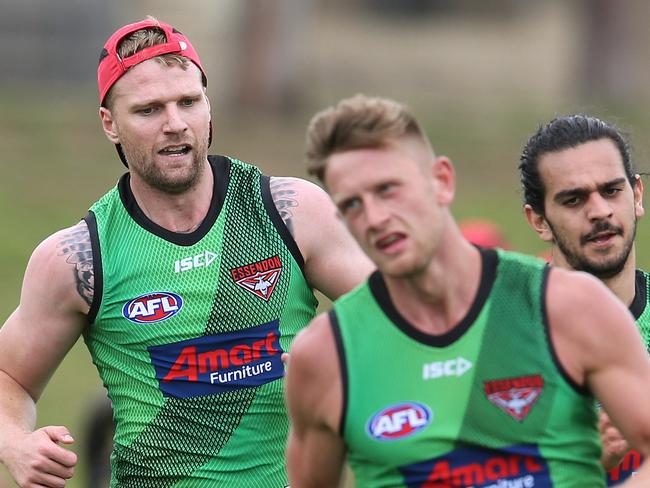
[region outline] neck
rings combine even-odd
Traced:
[[[148,185],[132,172],[130,180],[130,186],[134,197],[145,215],[156,224],[172,232],[179,233],[190,233],[197,229],[208,213],[212,199],[214,182],[214,178],[211,167],[206,161],[205,166],[196,184],[182,193],[174,194],[159,190]]]
[[[426,269],[416,275],[401,277],[384,276],[388,291],[395,306],[402,316],[417,329],[427,334],[440,335],[450,331],[465,317],[474,300],[479,286],[482,266],[480,252],[459,235],[453,239],[443,239],[440,247]]]

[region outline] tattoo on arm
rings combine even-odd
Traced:
[[[291,209],[298,206],[298,199],[297,201],[298,192],[293,188],[291,179],[274,177],[270,179],[270,189],[273,201],[281,217],[291,234],[294,235],[292,220],[293,215]]]
[[[74,266],[74,271],[78,293],[86,303],[90,306],[92,302],[94,293],[94,277],[93,258],[89,231],[85,223],[83,222],[68,231],[57,245],[60,250],[58,255],[67,256],[66,261],[70,264]]]

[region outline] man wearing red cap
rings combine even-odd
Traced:
[[[317,288],[330,298],[338,297],[366,277],[372,266],[335,217],[336,211],[326,194],[311,182],[293,178],[269,178],[254,167],[227,156],[207,156],[211,138],[210,104],[206,94],[207,77],[196,52],[185,36],[167,24],[151,19],[122,27],[109,38],[101,54],[98,75],[102,129],[129,170],[80,222],[47,238],[32,254],[26,273],[19,306],[0,330],[0,457],[21,487],[61,487],[73,474],[78,457],[66,447],[75,441],[65,426],[48,426],[35,430],[35,405],[53,371],[81,334],[111,398],[116,429],[112,466],[112,487],[284,487],[287,483],[283,455],[288,426],[283,397],[284,369],[281,358],[297,332],[313,317],[317,303],[311,288]]]

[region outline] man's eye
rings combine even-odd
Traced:
[[[351,199],[341,203],[340,208],[341,213],[344,214],[359,207],[360,202],[359,199]]]
[[[146,107],[139,110],[137,112],[143,115],[149,115],[153,113],[154,112],[154,108],[152,107]]]
[[[385,193],[390,191],[394,189],[396,185],[393,183],[386,183],[379,186],[378,191],[381,193]]]
[[[194,99],[185,99],[181,101],[182,105],[188,107],[194,105],[195,101]]]
[[[563,202],[563,205],[571,207],[572,206],[576,206],[580,201],[581,200],[577,197],[573,197],[568,199]]]

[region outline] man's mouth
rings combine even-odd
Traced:
[[[391,233],[391,234],[376,240],[375,244],[378,249],[383,250],[388,248],[397,242],[403,239],[405,237],[399,233]]]
[[[592,238],[591,240],[595,242],[600,242],[606,240],[615,235],[617,235],[614,233],[602,233],[604,234],[600,234]]]
[[[583,244],[590,243],[594,243],[598,244],[606,242],[615,236],[622,233],[619,231],[609,230],[611,231],[601,232],[589,234],[583,238]]]
[[[159,151],[158,152],[159,154],[167,156],[175,156],[184,155],[191,151],[191,146],[186,144],[182,144],[180,145],[173,145],[167,146]]]

